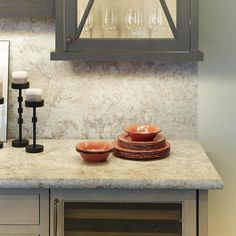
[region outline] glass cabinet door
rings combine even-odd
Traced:
[[[177,50],[188,51],[190,48],[190,0],[184,0],[121,0],[117,1],[107,0],[66,0],[65,3],[65,50],[69,52],[82,51],[108,51],[112,52],[116,51],[168,51]]]
[[[174,39],[175,37],[169,24],[162,6],[160,0],[148,0],[144,1],[132,0],[128,1],[124,0],[119,1],[103,0],[95,0],[86,21],[80,38],[117,38],[122,39],[131,38],[136,39],[140,38],[169,39]],[[171,25],[176,32],[176,24],[177,0],[166,0],[165,4],[170,14]],[[77,0],[77,26],[79,27],[88,2],[87,0]]]
[[[98,189],[94,190],[90,189],[74,189],[69,190],[61,189],[53,189],[51,192],[51,232],[50,236],[197,236],[197,217],[196,205],[197,207],[196,191],[182,190],[177,191],[171,190],[132,190],[116,189],[112,190]]]
[[[154,204],[150,203],[102,203],[80,202],[65,202],[64,207],[65,216],[64,223],[64,235],[67,236],[182,236],[182,204],[174,203],[164,204],[166,203],[158,203]]]

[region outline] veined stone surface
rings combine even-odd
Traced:
[[[171,155],[164,159],[148,161],[142,161],[124,160],[111,155],[106,162],[98,163],[86,163],[75,150],[75,145],[79,140],[39,140],[38,143],[43,144],[45,148],[45,152],[38,154],[30,154],[26,153],[24,148],[20,149],[12,148],[10,142],[6,144],[4,149],[0,150],[1,161],[0,170],[0,188],[83,188],[108,188],[151,189],[218,189],[223,188],[223,183],[220,177],[199,143],[188,140],[170,140],[171,148]]]
[[[55,50],[55,26],[53,20],[38,20],[0,19],[0,40],[11,40],[11,50],[10,71],[17,70],[27,70],[29,74],[29,81],[32,88],[42,88],[45,102],[45,107],[38,109],[38,137],[45,138],[114,139],[122,131],[122,127],[132,123],[153,123],[159,125],[167,137],[171,139],[196,139],[197,127],[197,63],[185,63],[181,64],[158,62],[117,62],[113,63],[91,62],[60,62],[50,61],[50,52]],[[18,133],[17,120],[17,96],[18,92],[10,89],[9,124],[9,137],[16,138]],[[24,115],[25,122],[23,132],[25,137],[30,137],[32,133],[31,117],[32,109],[24,108]]]

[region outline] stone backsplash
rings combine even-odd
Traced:
[[[50,53],[55,47],[55,26],[53,20],[19,19],[0,19],[0,40],[7,40],[11,41],[10,60],[10,71],[17,70],[27,70],[29,74],[29,79],[32,88],[38,87],[43,89],[45,103],[45,107],[38,109],[38,136],[42,138],[61,138],[96,139],[101,138],[112,139],[121,131],[123,126],[136,122],[147,123],[154,123],[160,126],[167,137],[173,139],[196,139],[197,133],[197,63],[193,63],[141,62],[117,62],[113,63],[91,62],[60,62],[50,61]],[[9,137],[16,137],[18,132],[17,125],[17,92],[10,89],[9,104]],[[32,132],[31,115],[31,109],[25,108],[24,119],[24,135],[30,137]]]

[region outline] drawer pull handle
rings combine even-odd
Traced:
[[[54,202],[54,236],[57,236],[57,209],[59,200],[57,199],[55,199]]]

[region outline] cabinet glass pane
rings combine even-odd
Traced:
[[[169,23],[166,16],[167,12],[164,12],[163,7],[159,0],[121,0],[117,1],[105,0],[95,0],[84,27],[80,38],[121,38],[125,39],[129,38],[162,39],[173,39],[174,37]],[[164,3],[167,7],[166,10],[170,13],[169,22],[171,20],[175,28],[177,19],[176,15],[177,7],[177,0],[165,0]],[[77,0],[77,25],[79,26],[89,0]]]
[[[182,236],[182,204],[178,203],[150,203],[95,203],[65,202],[65,216],[64,223],[65,227],[64,232],[66,236],[126,236]]]

